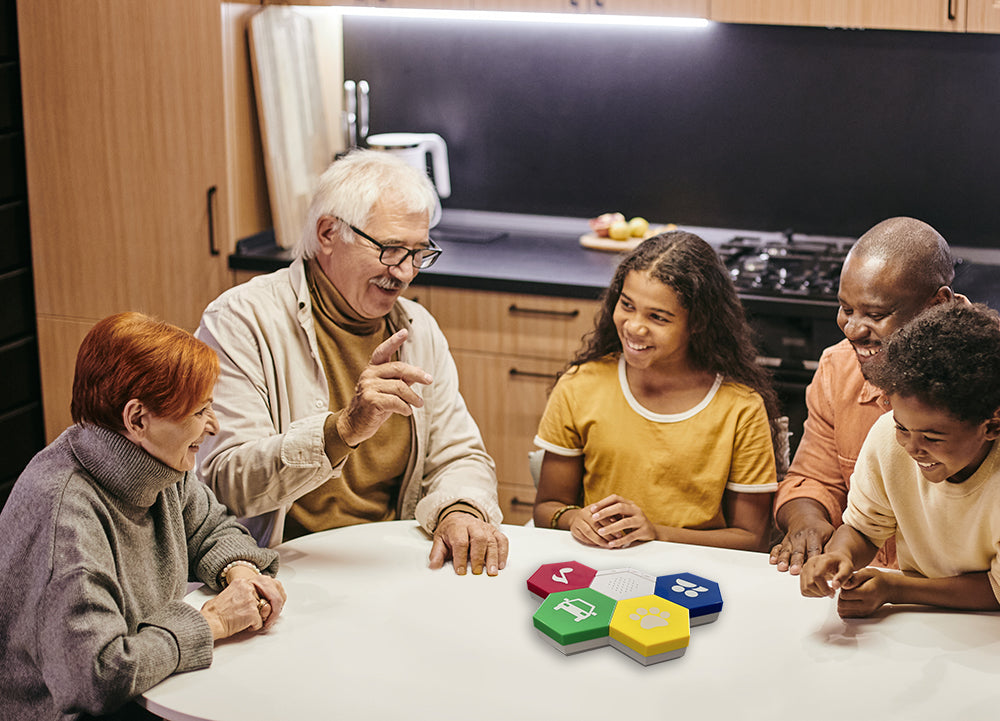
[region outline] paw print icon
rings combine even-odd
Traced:
[[[640,597],[619,601],[611,620],[609,631],[611,645],[640,663],[648,665],[679,657],[686,651],[690,640],[689,614],[687,609],[655,595],[648,595]]]

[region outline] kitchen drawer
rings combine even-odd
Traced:
[[[536,490],[533,485],[510,484],[499,484],[498,489],[499,503],[503,513],[503,523],[517,525],[523,525],[532,519],[534,501]]]
[[[515,523],[524,523],[530,516],[530,508],[512,503],[514,498],[523,503],[530,503],[534,495],[534,487],[529,468],[528,453],[535,449],[533,440],[550,391],[558,372],[565,366],[562,361],[535,359],[507,355],[454,350],[453,354],[459,373],[461,391],[471,413],[482,433],[487,450],[496,462],[500,494],[505,501],[502,507],[505,517]]]
[[[434,287],[431,296],[431,309],[453,349],[558,360],[566,364],[580,347],[583,335],[592,329],[600,301],[519,294]]]

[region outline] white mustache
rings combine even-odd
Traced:
[[[392,291],[399,290],[405,290],[409,284],[391,277],[379,277],[370,281],[371,283],[384,290]]]

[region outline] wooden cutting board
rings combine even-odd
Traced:
[[[611,252],[630,252],[646,239],[660,233],[678,229],[674,223],[652,227],[644,237],[635,237],[622,240],[617,240],[606,237],[599,236],[592,232],[581,235],[579,241],[581,246],[592,249]]]
[[[344,147],[340,115],[343,85],[341,20],[338,14],[308,15],[291,7],[272,5],[264,8],[252,17],[248,26],[248,36],[263,154],[276,241],[283,248],[293,247],[302,234],[306,215],[318,178]]]

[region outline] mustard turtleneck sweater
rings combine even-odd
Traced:
[[[330,392],[330,409],[336,413],[328,422],[327,454],[334,465],[348,455],[342,474],[297,500],[290,509],[284,535],[285,540],[311,532],[361,523],[395,519],[398,493],[411,451],[411,423],[409,417],[393,414],[372,437],[352,450],[339,437],[336,431],[336,419],[354,395],[357,379],[370,361],[374,349],[391,335],[386,318],[366,319],[359,317],[324,273],[314,257],[306,262],[306,270],[321,361],[326,373]]]

